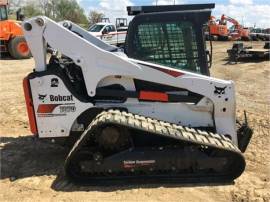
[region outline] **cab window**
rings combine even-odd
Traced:
[[[115,32],[116,30],[114,26],[112,25],[110,25],[111,29],[111,32]]]
[[[196,39],[196,35],[194,27],[192,23],[187,21],[177,22],[153,23],[145,23],[138,25],[133,43],[135,52],[134,53],[134,58],[159,64],[172,67],[172,68],[181,69],[197,73],[201,73],[199,62],[199,58],[198,47]]]
[[[0,20],[2,21],[3,20],[7,20],[8,19],[6,6],[0,6]]]
[[[106,26],[104,30],[106,30],[106,34],[107,33],[111,32],[111,30],[110,26]]]
[[[96,25],[91,26],[89,29],[90,32],[100,32],[104,26],[105,25],[100,25],[94,24]]]
[[[116,31],[115,30],[114,26],[110,25],[108,25],[104,28],[107,30],[107,33],[112,32]]]

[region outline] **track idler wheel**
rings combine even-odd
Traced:
[[[99,146],[107,150],[116,151],[120,151],[129,148],[131,145],[131,139],[129,133],[130,132],[126,129],[123,129],[119,127],[113,126],[106,126],[101,129],[100,129],[99,133],[96,134],[96,142],[97,142]]]

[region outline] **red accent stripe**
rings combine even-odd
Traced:
[[[168,69],[166,69],[154,66],[146,65],[147,66],[154,69],[161,71],[174,77],[178,77],[184,75],[184,73],[182,72],[172,70]],[[141,64],[144,65],[146,64]]]
[[[40,113],[52,113],[55,108],[60,105],[62,104],[40,104],[38,107],[38,108],[37,112]]]
[[[29,119],[30,129],[33,134],[37,134],[37,128],[35,116],[33,103],[32,99],[30,86],[28,78],[29,77],[25,77],[23,80],[23,85],[25,100],[26,105],[27,109],[28,119]]]
[[[142,100],[148,100],[155,101],[168,102],[168,95],[165,93],[161,92],[145,91],[140,91],[139,95],[139,99]]]
[[[159,70],[170,75],[174,77],[178,77],[184,75],[184,73],[176,71],[165,69],[163,69],[159,68]]]
[[[151,67],[157,70],[161,71],[174,77],[178,77],[184,75],[184,73],[172,70],[160,68],[158,67]]]

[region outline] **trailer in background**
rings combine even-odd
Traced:
[[[232,48],[227,50],[228,55],[229,57],[229,61],[237,63],[240,59],[249,58],[254,58],[269,59],[269,51],[270,49],[269,42],[265,42],[265,43],[264,47],[260,49],[256,48],[252,48],[252,46],[247,47],[241,42],[238,42],[234,43]]]

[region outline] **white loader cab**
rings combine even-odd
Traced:
[[[93,25],[89,28],[89,32],[96,37],[109,44],[119,46],[125,43],[125,40],[127,32],[128,27],[122,27],[122,26],[117,28],[114,24],[106,22],[101,22]]]

